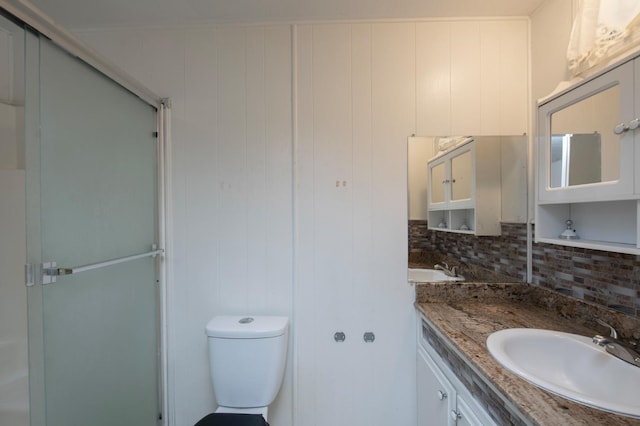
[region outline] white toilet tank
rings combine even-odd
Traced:
[[[221,406],[240,409],[245,408],[266,407],[271,404],[277,395],[283,379],[287,350],[289,321],[287,317],[267,316],[244,317],[240,316],[218,316],[211,319],[205,328],[208,338],[210,370],[216,402]]]

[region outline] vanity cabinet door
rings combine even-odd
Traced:
[[[418,426],[445,426],[450,424],[451,418],[451,413],[455,411],[456,393],[453,387],[428,355],[422,349],[418,349],[417,354],[417,410]]]
[[[482,426],[492,424],[493,422],[487,418],[485,414],[478,411],[474,411],[464,398],[460,395],[457,396],[457,410],[451,413],[451,419],[455,421],[455,426]]]
[[[417,426],[459,426],[463,425],[486,426],[497,426],[493,420],[465,386],[455,375],[433,348],[430,343],[430,332],[425,319],[420,314],[418,320],[416,380],[417,384]]]

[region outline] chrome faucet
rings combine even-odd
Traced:
[[[454,266],[450,268],[449,269],[449,265],[447,263],[443,262],[444,266],[443,266],[439,264],[434,265],[434,269],[436,270],[440,270],[444,272],[444,274],[450,277],[457,277],[457,266]]]
[[[595,321],[604,326],[609,328],[610,332],[610,336],[606,337],[599,335],[593,337],[593,342],[605,348],[606,351],[612,355],[635,366],[640,367],[640,354],[636,346],[624,342],[618,339],[618,335],[616,331],[612,326],[597,318],[596,317]]]

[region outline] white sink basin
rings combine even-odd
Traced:
[[[640,399],[638,395],[638,387],[640,383],[640,369],[607,353],[605,349],[593,343],[591,338],[562,332],[537,329],[514,329],[499,330],[488,337],[487,344],[489,351],[496,360],[506,368],[531,383],[553,393],[582,404],[602,410],[640,419]]]
[[[440,270],[430,269],[426,269],[408,268],[408,282],[430,282],[453,281],[464,281],[464,277],[460,276],[450,277]]]

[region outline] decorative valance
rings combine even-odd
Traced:
[[[613,59],[631,52],[631,50],[640,48],[640,0],[581,0],[575,17],[567,53],[569,64],[569,69],[573,77],[578,76],[598,65],[603,65]]]

